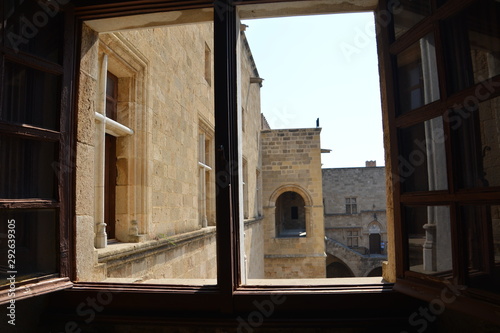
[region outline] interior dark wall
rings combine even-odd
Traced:
[[[272,315],[260,322],[260,317],[255,312],[251,312],[229,315],[222,313],[202,318],[193,313],[186,313],[173,316],[167,313],[162,315],[154,314],[149,317],[134,318],[130,316],[111,315],[95,312],[96,316],[86,324],[85,320],[90,318],[89,306],[80,308],[80,312],[86,314],[81,316],[67,316],[68,313],[78,314],[78,308],[66,308],[67,314],[60,313],[58,307],[64,308],[65,304],[54,304],[61,300],[56,295],[64,292],[34,297],[16,302],[16,326],[7,325],[6,306],[1,307],[0,332],[55,333],[81,332],[86,333],[219,333],[279,333],[283,332],[300,333],[318,333],[337,332],[341,333],[380,332],[500,332],[500,326],[496,326],[447,309],[439,315],[434,315],[427,303],[408,299],[412,304],[407,316],[394,316],[392,310],[388,309],[384,315],[368,321],[363,319],[367,314],[360,305],[360,312],[343,315],[332,312],[329,317],[322,314],[315,319],[307,320],[300,324],[294,323],[292,318],[276,317]],[[82,295],[82,303],[86,302],[87,296]],[[373,304],[372,311],[376,311],[376,304]],[[138,312],[140,312],[140,304],[138,304]]]

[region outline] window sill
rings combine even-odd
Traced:
[[[0,292],[0,304],[8,303],[12,300],[18,301],[23,299],[48,293],[60,290],[71,288],[73,284],[66,276],[65,278],[51,278],[38,282],[28,283],[24,283],[24,285],[22,281],[16,282],[16,286],[14,290],[9,289],[5,289]]]
[[[349,286],[364,287],[392,287],[392,284],[387,282],[381,277],[353,277],[351,278],[321,278],[299,279],[248,279],[246,287],[261,286],[270,286],[275,287],[292,286],[296,287],[299,286],[303,288],[320,286],[337,287],[344,289]]]
[[[101,282],[104,283],[109,283],[130,284],[139,283],[144,284],[157,285],[174,286],[172,285],[179,286],[217,286],[217,279],[177,279],[173,278],[155,279],[150,279],[144,280],[140,278],[108,278]]]
[[[124,260],[133,259],[134,256],[141,255],[147,252],[168,248],[174,248],[197,239],[210,236],[216,233],[216,226],[211,226],[202,229],[156,240],[152,240],[139,243],[114,243],[109,245],[105,248],[97,249],[98,253],[98,259],[99,263],[108,263],[117,260]]]

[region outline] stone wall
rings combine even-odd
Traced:
[[[252,219],[263,215],[262,208],[261,187],[262,176],[261,171],[260,139],[261,121],[260,94],[261,83],[257,69],[252,57],[250,47],[247,42],[243,31],[240,36],[241,48],[241,92],[242,96],[241,101],[242,106],[241,111],[242,132],[243,176],[243,201],[244,219]]]
[[[246,275],[248,279],[260,279],[264,278],[264,227],[262,218],[249,220],[245,222],[244,234],[245,240],[245,249],[246,271],[247,269]]]
[[[385,179],[385,168],[372,166],[356,168],[341,168],[323,169],[323,190],[325,210],[325,233],[328,238],[342,245],[345,249],[340,246],[327,246],[328,254],[336,257],[349,267],[356,276],[364,276],[374,268],[379,267],[387,252],[386,184]],[[370,240],[371,234],[380,234],[380,253],[370,256]],[[346,213],[346,198],[356,198],[356,213]],[[357,240],[349,242],[354,232],[357,236]],[[352,251],[351,255],[345,255],[347,251]]]
[[[359,168],[335,168],[322,170],[323,178],[323,190],[325,210],[325,214],[341,214],[345,213],[345,198],[350,197],[358,197],[357,201],[358,211],[379,210],[385,210],[386,205],[385,192],[386,194],[385,175],[385,167],[361,167]]]
[[[262,145],[262,158],[265,239],[265,262],[266,278],[316,278],[325,277],[324,228],[322,194],[320,128],[308,129],[266,130],[261,131]],[[306,237],[277,238],[275,216],[276,202],[280,195],[289,191],[295,192],[303,198],[305,203],[306,225]]]
[[[80,70],[78,100],[76,195],[77,235],[77,280],[100,281],[109,278],[132,278],[137,281],[158,278],[185,278],[208,279],[216,277],[215,206],[215,187],[213,63],[213,23],[200,23],[159,28],[124,31],[99,35],[84,24]],[[96,211],[101,199],[96,196],[99,164],[98,152],[101,148],[95,114],[100,112],[99,84],[105,54],[107,56],[108,70],[118,78],[118,122],[131,129],[133,134],[117,137],[116,240],[104,248],[96,249],[95,240],[99,225],[110,221],[98,221]],[[260,83],[254,83],[258,75],[248,44],[242,44],[241,62],[242,88],[242,104],[245,108],[243,154],[247,174],[245,178],[247,218],[255,218],[262,214],[259,196],[260,158]],[[260,222],[247,227],[248,239],[249,276],[263,277],[263,252],[262,227]],[[203,227],[203,205],[206,205],[207,228]],[[200,160],[209,167],[200,171]]]

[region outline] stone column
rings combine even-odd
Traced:
[[[106,95],[107,63],[107,55],[104,54],[102,61],[100,75],[99,79],[97,111],[104,119],[98,120],[96,125],[95,160],[95,219],[96,227],[95,248],[105,248],[107,244],[106,224],[104,220],[104,204],[105,192],[104,188],[105,178],[105,121]]]

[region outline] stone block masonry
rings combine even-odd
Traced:
[[[320,133],[320,127],[310,129],[291,129],[265,130],[261,131],[262,145],[262,165],[265,247],[265,278],[322,278],[326,275],[325,270],[324,219],[323,214]],[[276,210],[278,197],[286,192],[292,192],[301,196],[304,201],[305,217],[305,237],[280,237],[277,226],[280,221],[282,212]]]

